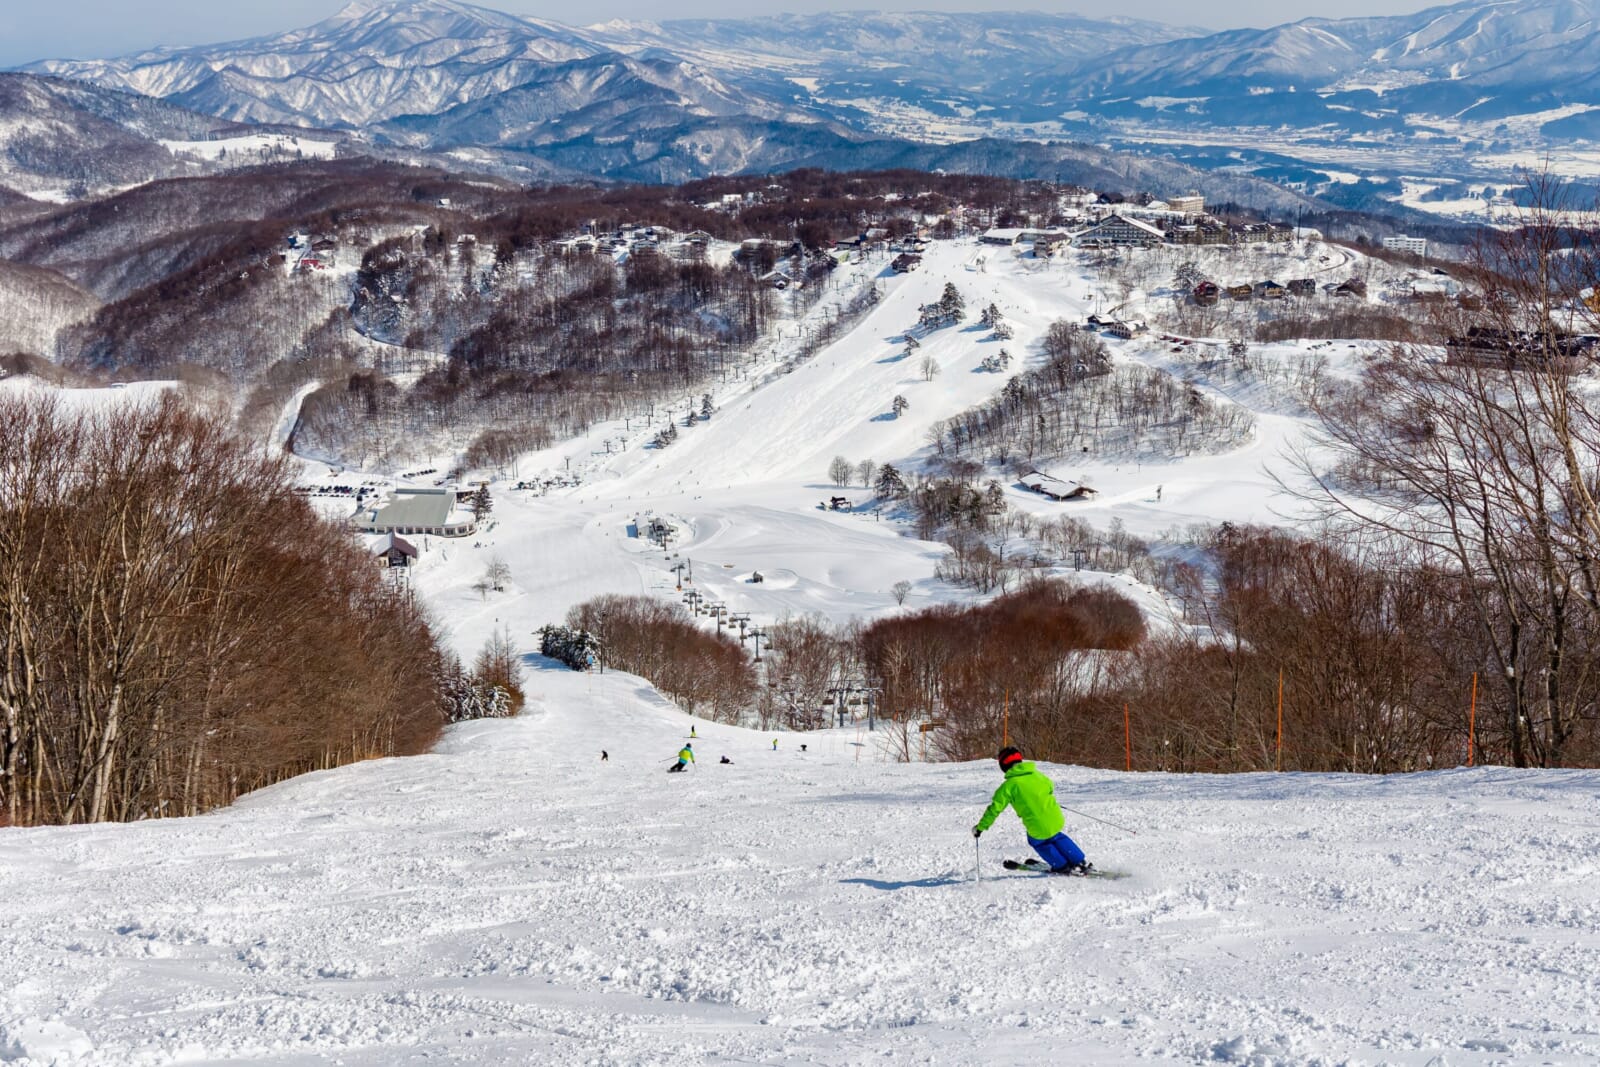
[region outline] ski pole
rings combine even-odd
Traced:
[[[1133,836],[1137,836],[1137,832],[1121,825],[1062,805],[1062,810],[1070,812],[1103,824],[1111,826]]]
[[[975,857],[975,882],[981,882],[981,842],[979,838],[974,837]]]

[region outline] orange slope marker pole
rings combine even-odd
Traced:
[[[1129,705],[1125,702],[1124,708],[1125,718],[1125,770],[1131,773],[1131,721],[1129,709]]]
[[[1471,686],[1471,699],[1469,709],[1468,749],[1467,758],[1467,766],[1472,767],[1475,763],[1475,716],[1478,679],[1478,673],[1473,671]]]
[[[1283,734],[1283,672],[1280,667],[1278,682],[1277,710],[1276,770],[1281,772],[1282,768]]]

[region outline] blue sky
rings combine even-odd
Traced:
[[[158,45],[200,44],[272,33],[309,24],[340,10],[345,0],[123,0],[0,0],[0,66],[13,66],[41,58],[116,56]],[[851,10],[861,8],[970,11],[988,9],[1023,9],[1073,11],[1087,15],[1109,13],[1212,28],[1271,25],[1314,15],[1335,17],[1415,11],[1431,5],[1424,0],[1361,0],[1273,3],[1263,0],[1227,0],[1199,7],[1179,0],[1125,0],[1113,5],[1026,0],[996,4],[973,0],[861,0],[855,3],[814,0],[681,0],[664,5],[660,0],[606,0],[578,6],[559,0],[483,0],[481,6],[579,24],[614,18],[646,18],[742,16],[783,11]]]

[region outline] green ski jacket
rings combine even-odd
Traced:
[[[994,794],[992,801],[975,827],[979,831],[987,831],[1007,806],[1012,807],[1022,822],[1029,839],[1047,840],[1064,829],[1064,817],[1053,795],[1053,784],[1048,777],[1037,771],[1034,762],[1024,761],[1013,766],[1005,772],[1005,780]]]
[[[694,755],[690,747],[686,747],[679,752],[677,757],[680,762],[687,763],[694,763]]]

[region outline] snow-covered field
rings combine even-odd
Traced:
[[[1600,845],[1594,807],[1600,773],[1474,769],[1390,778],[1290,775],[1187,777],[1052,768],[1073,834],[1115,882],[1003,873],[998,860],[1027,854],[1011,815],[982,840],[980,883],[970,828],[999,779],[993,764],[895,763],[884,730],[768,735],[698,722],[699,767],[684,776],[663,773],[692,723],[637,677],[569,673],[530,655],[530,708],[521,719],[454,726],[437,754],[307,775],[200,819],[0,833],[0,1064],[303,1064],[1154,1063],[1487,1065],[1600,1061]],[[826,483],[832,456],[916,465],[932,424],[990,396],[1008,377],[977,369],[1000,344],[978,329],[941,329],[908,359],[898,335],[952,278],[973,316],[992,299],[1015,329],[1013,375],[1052,320],[1092,309],[1095,286],[1076,267],[940,243],[917,274],[883,280],[884,301],[836,344],[782,374],[783,345],[717,391],[718,413],[663,451],[643,446],[661,423],[606,426],[519,464],[518,478],[570,470],[582,483],[541,496],[496,483],[493,525],[472,539],[427,539],[414,579],[455,649],[469,657],[497,627],[530,652],[535,628],[601,591],[677,596],[675,564],[691,565],[694,587],[765,624],[792,613],[871,617],[899,611],[888,588],[902,577],[915,585],[906,608],[973,595],[930,577],[943,546],[911,539],[889,516],[817,508],[831,494],[865,505],[869,492]],[[1189,374],[1213,399],[1250,408],[1256,430],[1244,448],[1220,455],[1058,458],[1049,470],[1100,488],[1094,503],[1054,504],[1008,486],[1013,505],[1151,534],[1218,519],[1286,521],[1270,475],[1307,426],[1294,402],[1246,377],[1206,377],[1163,342],[1115,343],[1117,356]],[[1261,347],[1258,361],[1324,353],[1339,373],[1361,349],[1326,343]],[[670,518],[682,534],[666,554],[629,530],[646,513]],[[471,588],[495,555],[512,567],[512,590],[483,596]],[[888,416],[896,392],[912,404],[900,419]],[[1136,589],[1153,615],[1165,610],[1153,591]],[[927,355],[942,372],[929,382],[917,370]]]
[[[982,841],[983,881],[968,832],[999,777],[993,765],[885,764],[865,730],[779,738],[699,722],[698,767],[684,776],[663,773],[691,723],[633,677],[535,669],[533,706],[522,719],[455,726],[438,754],[304,776],[207,817],[132,825],[8,831],[0,839],[0,1058],[113,1064],[424,1064],[881,1063],[1581,1064],[1600,1058],[1596,1019],[1600,966],[1600,841],[1593,830],[1597,773],[1478,770],[1389,778],[1288,775],[1184,777],[1051,768],[1064,804],[1137,831],[1135,837],[1071,813],[1068,826],[1098,866],[1130,873],[1116,882],[1002,872],[999,859],[1026,854],[1019,826],[1008,814]]]
[[[249,134],[235,137],[195,141],[161,140],[160,144],[174,154],[187,155],[214,161],[230,156],[242,156],[249,159],[265,154],[282,154],[302,156],[309,159],[331,159],[336,155],[337,142],[315,140],[287,134]]]

